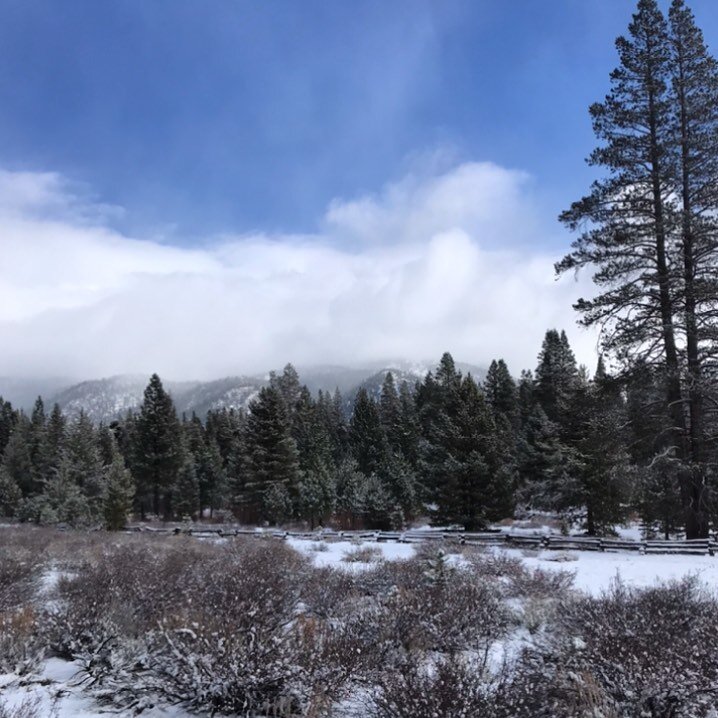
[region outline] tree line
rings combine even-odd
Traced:
[[[0,399],[0,513],[28,522],[122,527],[130,516],[166,519],[230,518],[247,523],[333,525],[344,527],[399,528],[424,515],[439,525],[458,525],[471,530],[529,511],[551,512],[582,523],[589,534],[605,532],[637,511],[649,531],[668,533],[683,528],[679,481],[669,463],[656,460],[657,418],[644,408],[661,393],[661,380],[648,369],[630,381],[608,374],[601,359],[593,376],[577,363],[564,331],[547,331],[534,372],[524,371],[516,381],[503,359],[492,362],[482,383],[458,370],[448,352],[422,381],[397,385],[391,372],[387,372],[378,397],[360,388],[350,407],[339,392],[311,394],[291,364],[270,379],[245,410],[211,410],[203,421],[195,415],[178,417],[171,397],[156,374],[151,377],[139,410],[107,425],[94,426],[83,413],[69,421],[56,404],[47,416],[41,397],[29,416]]]

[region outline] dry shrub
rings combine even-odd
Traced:
[[[376,718],[491,718],[494,714],[494,708],[492,692],[483,679],[481,666],[455,655],[440,658],[435,665],[427,665],[418,655],[411,655],[400,665],[382,675],[372,698],[371,715]]]
[[[343,616],[352,611],[355,603],[360,600],[362,594],[354,573],[329,567],[315,568],[308,579],[303,582],[301,599],[306,613],[321,618],[331,618]]]
[[[512,556],[502,551],[494,553],[473,553],[468,555],[468,560],[475,574],[486,579],[511,579],[522,575],[527,570],[520,558]]]
[[[509,591],[514,595],[525,598],[554,599],[564,598],[571,589],[575,578],[575,573],[571,571],[544,570],[539,568],[529,569],[524,567],[523,571],[511,577],[509,583]]]
[[[0,671],[17,673],[22,676],[35,668],[44,654],[44,643],[39,634],[36,610],[31,606],[25,606],[21,608],[0,612]]]
[[[639,716],[643,718],[708,718],[717,705],[718,657],[714,649],[715,637],[718,633],[718,602],[692,579],[644,589],[628,588],[618,582],[602,597],[578,596],[562,605],[552,630],[546,634],[547,645],[542,649],[525,653],[498,704],[507,706],[502,716],[514,718],[532,718],[553,707],[554,715],[581,718],[588,716]]]
[[[0,612],[20,607],[32,599],[37,589],[41,571],[41,562],[25,547],[3,545],[0,549]]]
[[[472,569],[477,575],[487,579],[499,579],[504,592],[507,597],[528,598],[548,598],[555,599],[564,597],[572,587],[575,576],[575,572],[567,571],[545,570],[540,568],[530,569],[519,558],[511,556],[503,552],[492,554],[473,554],[467,557]]]
[[[352,563],[371,563],[379,561],[382,557],[382,552],[380,548],[373,546],[361,546],[346,552],[342,557],[342,561]]]
[[[0,700],[0,718],[53,718],[56,714],[54,710],[50,716],[41,712],[40,702],[36,699],[26,698],[18,705],[11,708],[5,703]]]
[[[453,539],[444,538],[440,540],[436,539],[419,542],[415,546],[415,556],[420,560],[429,560],[436,556],[437,552],[441,552],[445,555],[463,555],[469,547],[462,545],[458,539]]]
[[[450,651],[468,649],[483,650],[491,641],[504,634],[509,622],[509,614],[493,581],[487,581],[467,567],[451,565],[438,550],[432,558],[424,560],[417,558],[401,561],[386,562],[355,577],[355,586],[360,595],[373,597],[380,602],[382,609],[381,621],[382,641],[387,653],[420,650]]]

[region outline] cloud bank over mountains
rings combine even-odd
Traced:
[[[202,244],[188,247],[126,236],[112,227],[112,218],[123,210],[91,201],[58,174],[0,171],[0,375],[91,378],[121,373],[158,373],[172,379],[202,379],[261,371],[287,363],[356,365],[392,358],[436,360],[447,349],[458,359],[480,365],[502,355],[514,372],[533,366],[546,328],[565,327],[580,361],[595,364],[595,334],[576,328],[571,302],[591,291],[589,277],[554,279],[552,263],[559,257],[547,250],[547,233],[562,231],[540,215],[527,175],[487,163],[472,162],[432,171],[413,171],[375,195],[331,202],[314,235],[256,234],[202,238]]]

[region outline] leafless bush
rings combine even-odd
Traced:
[[[351,611],[356,603],[361,599],[362,592],[353,573],[328,567],[313,569],[310,580],[303,582],[301,599],[307,614],[323,618],[333,618],[342,616]]]
[[[4,545],[0,549],[0,612],[20,607],[32,598],[37,588],[41,570],[41,563],[31,552],[24,548]]]
[[[38,700],[30,699],[25,699],[18,705],[11,708],[4,702],[0,701],[0,718],[53,718],[54,712],[51,716],[47,716],[41,713],[41,707]]]
[[[718,630],[718,602],[701,588],[693,578],[646,589],[631,589],[617,582],[602,598],[577,597],[562,606],[545,650],[525,653],[502,703],[510,707],[504,715],[521,718],[543,714],[547,706],[553,706],[556,716],[640,716],[644,718],[706,718],[717,705],[718,659],[713,646]]]
[[[520,558],[515,557],[502,552],[496,553],[472,553],[467,557],[475,574],[488,579],[504,578],[509,579],[522,575],[526,569]]]
[[[494,583],[477,576],[470,568],[451,565],[439,550],[433,557],[426,560],[415,558],[405,561],[389,562],[369,575],[357,577],[357,582],[365,591],[381,597],[384,610],[382,621],[385,642],[395,649],[406,651],[422,650],[426,651],[485,650],[491,641],[504,634],[509,623],[509,614]]]
[[[380,560],[382,556],[382,552],[380,548],[373,546],[360,546],[345,553],[342,558],[342,561],[347,562],[371,563]]]
[[[35,609],[29,605],[21,608],[0,612],[0,672],[13,672],[22,675],[33,669],[44,655],[44,642],[39,634],[37,617]]]
[[[509,582],[509,591],[514,595],[529,598],[546,598],[555,599],[564,597],[574,584],[575,573],[571,571],[546,570],[538,568],[530,569],[524,567],[524,570],[511,576]]]
[[[428,665],[418,656],[409,656],[404,663],[382,676],[372,698],[370,713],[374,718],[435,718],[439,716],[455,718],[492,718],[494,711],[492,692],[483,679],[480,666],[454,655],[442,658],[434,665]]]
[[[512,596],[522,598],[561,598],[571,589],[576,573],[569,571],[545,570],[540,568],[530,569],[520,559],[501,552],[496,554],[474,554],[469,556],[468,560],[474,573],[486,579],[498,579],[506,596]]]
[[[466,551],[467,547],[463,546],[457,539],[452,540],[446,538],[439,540],[436,539],[427,541],[423,541],[415,545],[415,556],[420,560],[429,560],[436,556],[437,552],[441,551],[444,555],[463,555]]]

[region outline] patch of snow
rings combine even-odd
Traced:
[[[658,582],[677,580],[690,575],[697,575],[699,579],[710,588],[718,588],[718,557],[682,555],[645,555],[629,553],[594,552],[584,551],[571,554],[577,558],[568,564],[551,560],[553,552],[542,551],[536,556],[525,556],[520,549],[507,549],[499,548],[493,550],[519,557],[527,567],[558,571],[569,570],[575,573],[574,586],[578,589],[593,595],[599,595],[609,587],[612,581],[619,577],[627,585],[640,588],[653,586]]]
[[[390,560],[408,559],[415,555],[415,545],[392,542],[371,542],[329,541],[325,542],[326,550],[316,551],[316,542],[299,539],[290,538],[286,541],[294,549],[312,558],[315,566],[320,567],[336,567],[351,570],[372,565],[372,563],[350,562],[344,561],[344,557],[359,548],[370,547],[380,549],[383,559]]]

